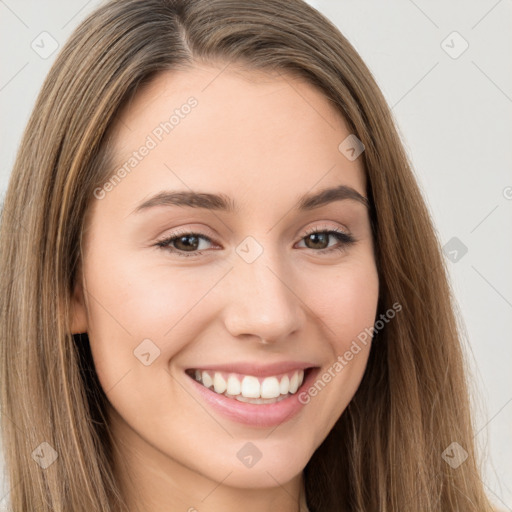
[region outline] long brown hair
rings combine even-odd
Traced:
[[[83,238],[94,190],[109,178],[109,133],[122,106],[159,72],[192,66],[194,62],[237,63],[248,69],[292,73],[306,79],[332,102],[364,145],[364,159],[380,283],[378,316],[398,302],[404,309],[375,336],[366,370],[357,394],[305,468],[306,497],[311,512],[491,511],[480,480],[474,445],[466,371],[455,310],[438,239],[388,107],[367,66],[336,27],[312,7],[299,0],[114,0],[103,5],[82,22],[62,49],[43,86],[21,142],[3,207],[0,235],[0,281],[2,292],[0,347],[3,449],[10,482],[10,500],[13,512],[41,511],[64,512],[114,511],[124,503],[112,464],[113,441],[105,416],[107,399],[96,377],[86,334],[72,336],[70,302],[80,271]],[[468,458],[456,468],[447,463],[443,453],[455,441]]]

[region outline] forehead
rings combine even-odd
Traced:
[[[112,174],[124,165],[127,174],[108,196],[109,202],[123,203],[125,216],[145,197],[161,190],[205,190],[224,193],[252,210],[265,199],[267,212],[278,207],[270,199],[274,196],[284,206],[293,199],[309,191],[342,184],[350,186],[365,196],[365,175],[361,158],[351,161],[337,148],[350,133],[347,123],[331,101],[316,88],[302,79],[284,72],[254,71],[223,64],[218,66],[204,65],[161,73],[135,95],[119,114],[113,132],[113,157]],[[144,156],[133,156],[145,146]]]

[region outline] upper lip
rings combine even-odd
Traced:
[[[309,362],[289,361],[283,361],[264,365],[248,362],[228,363],[213,365],[200,365],[193,367],[187,369],[189,370],[214,371],[232,373],[262,377],[272,376],[290,372],[296,370],[304,370],[313,367],[317,367],[318,365]]]

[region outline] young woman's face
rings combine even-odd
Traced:
[[[110,183],[95,191],[83,262],[83,282],[77,287],[74,331],[88,333],[97,374],[111,405],[112,428],[131,470],[150,486],[149,479],[168,479],[168,484],[186,490],[187,482],[203,478],[207,490],[214,489],[211,480],[236,488],[260,488],[284,485],[298,476],[357,391],[366,365],[370,343],[353,350],[356,337],[374,324],[377,309],[378,283],[368,207],[357,196],[367,197],[362,157],[340,145],[352,132],[327,99],[311,86],[288,75],[241,74],[223,66],[164,73],[138,94],[119,116],[113,146],[115,162]],[[346,187],[312,200],[321,191]],[[249,403],[264,395],[267,403]]]

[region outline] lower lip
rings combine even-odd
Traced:
[[[206,402],[216,411],[228,418],[239,423],[257,427],[272,427],[283,423],[289,420],[300,412],[304,405],[298,399],[299,394],[310,386],[319,368],[313,368],[308,371],[308,374],[300,387],[296,393],[278,402],[267,404],[253,404],[229,398],[214,392],[207,388],[191,377],[187,375],[193,386]]]

